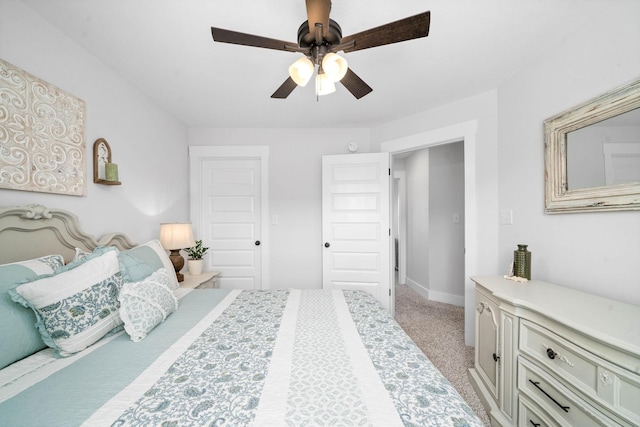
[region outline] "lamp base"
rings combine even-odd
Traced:
[[[176,276],[178,282],[182,282],[184,279],[184,275],[179,272],[184,266],[184,258],[180,254],[180,249],[171,249],[169,257],[174,267]]]

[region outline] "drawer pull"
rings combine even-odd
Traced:
[[[610,375],[607,371],[605,371],[600,374],[600,381],[604,386],[608,386],[612,384],[612,379]]]
[[[540,427],[541,425],[540,423],[536,423],[532,420],[530,420],[530,423],[535,427]]]
[[[539,386],[539,382],[534,382],[533,380],[529,379],[530,384],[531,383],[546,396],[562,409],[566,412],[568,413],[570,408],[569,406],[563,406],[550,395]]]
[[[575,365],[569,361],[566,357],[557,353],[551,348],[543,344],[543,345],[546,349],[546,353],[549,359],[554,359],[557,357],[560,361],[565,363],[571,367],[574,367]]]
[[[495,353],[493,353],[493,358],[494,362],[496,362],[501,358]]]

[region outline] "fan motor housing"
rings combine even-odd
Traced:
[[[315,32],[311,31],[307,20],[300,25],[298,32],[298,37],[297,39],[299,47],[304,48],[315,45]],[[342,38],[342,30],[338,23],[331,19],[329,19],[329,27],[327,33],[323,38],[323,42],[330,45],[339,44]]]

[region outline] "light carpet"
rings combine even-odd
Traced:
[[[439,370],[447,378],[485,424],[489,427],[490,423],[486,412],[470,383],[466,371],[474,365],[474,347],[464,345],[464,308],[440,302],[430,301],[426,299],[406,285],[396,285],[396,308],[395,319],[405,331]]]

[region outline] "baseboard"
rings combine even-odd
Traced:
[[[407,277],[406,280],[406,285],[415,291],[428,300],[440,302],[462,307],[464,307],[464,296],[462,296],[429,290],[424,286],[414,281]]]

